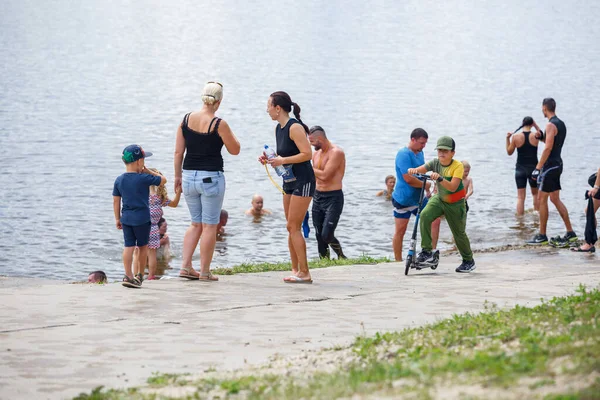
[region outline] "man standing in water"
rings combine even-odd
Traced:
[[[418,205],[420,197],[420,191],[422,187],[422,182],[408,173],[408,169],[418,167],[425,164],[423,152],[428,140],[428,134],[423,128],[416,128],[411,132],[409,144],[398,151],[395,161],[396,177],[397,175],[396,185],[392,194],[392,203],[394,207],[393,213],[395,218],[395,232],[393,238],[393,248],[396,261],[402,261],[403,238],[406,232],[408,224],[411,214],[416,215]],[[432,235],[433,253],[439,260],[439,253],[436,249],[439,233],[440,221],[438,218],[432,225]],[[431,183],[427,182],[426,186],[428,193],[431,187]],[[428,200],[424,199],[423,208]]]
[[[342,188],[342,181],[345,171],[345,154],[343,150],[329,141],[323,128],[319,126],[313,126],[309,131],[309,140],[314,149],[312,161],[316,182],[316,190],[313,198],[312,215],[313,223],[315,228],[319,254],[321,258],[330,258],[329,246],[336,253],[339,259],[346,258],[339,242],[335,237],[334,233],[343,209],[344,199]]]
[[[546,233],[548,217],[548,197],[552,201],[564,222],[567,232],[563,238],[559,236],[551,240],[551,244],[568,247],[569,243],[577,241],[577,237],[571,226],[567,208],[560,199],[560,179],[563,169],[563,163],[561,157],[561,151],[565,141],[567,131],[566,124],[555,115],[556,101],[551,98],[544,98],[542,106],[543,115],[549,119],[544,136],[540,133],[537,125],[533,125],[538,131],[536,137],[545,142],[545,146],[536,168],[532,174],[533,179],[537,178],[538,184],[540,231],[532,240],[526,243],[537,245],[548,244],[548,239]]]

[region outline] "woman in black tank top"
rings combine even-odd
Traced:
[[[539,142],[531,131],[531,128],[537,126],[531,117],[525,117],[521,127],[515,133],[507,132],[506,143],[506,150],[508,155],[512,155],[516,149],[517,153],[517,161],[515,169],[515,179],[518,193],[517,208],[517,215],[523,215],[525,209],[526,189],[528,181],[533,199],[534,210],[538,210],[539,205],[538,196],[537,180],[532,177],[532,174],[535,169],[538,162],[538,157],[537,155]],[[522,127],[524,132],[517,133]]]
[[[301,231],[302,224],[315,190],[315,178],[311,163],[312,153],[310,143],[307,136],[308,128],[300,118],[300,107],[292,101],[287,93],[279,91],[272,94],[269,98],[267,106],[267,112],[271,119],[278,122],[276,129],[277,157],[268,160],[264,155],[259,158],[259,162],[270,164],[274,167],[283,165],[290,169],[294,176],[286,176],[283,187],[284,191],[283,202],[289,236],[288,240],[292,269],[292,275],[283,279],[287,283],[313,283],[308,266],[305,241]],[[293,109],[295,118],[290,118],[289,114]]]
[[[191,224],[184,236],[180,277],[210,281],[219,280],[209,272],[216,242],[217,228],[220,218],[225,190],[225,177],[223,173],[223,159],[221,153],[223,145],[232,156],[240,153],[240,144],[227,123],[214,115],[222,102],[223,86],[217,82],[208,82],[204,87],[202,97],[203,105],[202,110],[186,114],[177,131],[174,166],[175,170],[175,191],[182,190],[191,216]],[[200,274],[192,268],[192,255],[200,239],[201,257]]]

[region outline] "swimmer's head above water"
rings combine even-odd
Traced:
[[[165,219],[161,217],[157,224],[157,225],[159,229],[159,234],[162,235],[166,234],[168,227],[168,225]]]
[[[263,197],[257,194],[255,194],[252,198],[251,205],[252,203],[252,208],[255,212],[260,213],[262,210],[264,206],[264,201]]]
[[[88,277],[88,283],[97,283],[102,284],[107,283],[107,278],[106,274],[102,271],[95,271],[91,273],[90,273]]]
[[[219,224],[221,226],[226,226],[228,221],[228,213],[226,210],[222,209],[220,213],[220,217]]]
[[[385,182],[387,190],[391,193],[394,189],[396,182],[396,177],[393,175],[389,175],[385,177]]]

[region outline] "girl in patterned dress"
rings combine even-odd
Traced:
[[[151,221],[151,227],[148,245],[148,269],[149,271],[147,280],[153,280],[158,279],[155,277],[157,265],[157,251],[160,247],[160,234],[158,224],[163,215],[163,207],[167,206],[172,207],[177,207],[181,196],[181,187],[177,189],[175,198],[171,201],[168,196],[167,191],[164,185],[158,186],[150,186],[149,204]],[[150,169],[153,171],[161,175],[163,174],[155,169]],[[144,271],[145,268],[139,268],[139,271]]]

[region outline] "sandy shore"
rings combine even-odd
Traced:
[[[464,275],[453,272],[459,261],[456,255],[444,257],[437,271],[426,270],[404,277],[404,266],[396,263],[337,267],[314,270],[314,285],[291,286],[280,282],[285,273],[278,272],[224,276],[215,284],[174,279],[145,282],[142,290],[127,290],[119,284],[97,285],[79,285],[50,281],[0,277],[0,354],[0,398],[65,399],[101,385],[116,388],[143,385],[152,372],[171,373],[199,373],[208,369],[234,369],[265,362],[274,355],[295,356],[305,351],[348,344],[359,334],[395,330],[426,323],[457,313],[482,310],[486,300],[504,306],[538,304],[540,299],[572,293],[580,283],[592,286],[600,285],[600,262],[598,257],[545,248],[476,255],[477,269],[475,273]]]

